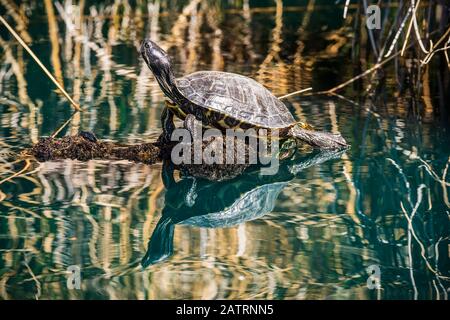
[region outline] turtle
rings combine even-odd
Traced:
[[[97,137],[96,136],[93,132],[87,131],[80,131],[78,135],[88,141],[89,141],[93,143],[97,143],[98,141]]]
[[[174,116],[184,120],[194,119],[201,122],[202,126],[216,128],[224,132],[228,129],[266,129],[268,133],[277,130],[280,139],[292,142],[292,140],[303,142],[320,149],[341,149],[349,147],[346,140],[339,134],[313,130],[311,126],[301,122],[297,122],[288,108],[265,87],[253,79],[239,74],[219,71],[198,71],[179,78],[175,78],[170,57],[166,52],[150,39],[145,39],[141,45],[140,52],[142,57],[154,76],[166,98],[166,105],[161,114],[163,133],[161,137],[161,142],[169,142],[174,129]]]
[[[140,263],[144,267],[161,262],[169,258],[173,253],[173,242],[175,225],[183,225],[201,228],[224,228],[233,227],[248,221],[256,220],[273,211],[278,197],[288,183],[292,180],[303,170],[309,167],[323,163],[329,160],[340,158],[346,150],[334,150],[316,150],[306,155],[300,155],[297,159],[293,158],[282,163],[278,175],[260,175],[258,170],[248,170],[237,176],[220,182],[204,179],[204,174],[199,168],[200,178],[196,175],[190,176],[183,176],[181,180],[175,181],[173,164],[165,161],[162,172],[162,180],[166,189],[164,206],[162,210],[162,215],[153,231],[145,254]],[[194,167],[199,165],[190,165]]]

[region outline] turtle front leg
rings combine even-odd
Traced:
[[[163,132],[159,138],[158,141],[159,143],[164,144],[170,143],[172,134],[175,129],[174,120],[174,114],[167,105],[166,101],[166,105],[162,112],[161,117],[161,121]]]
[[[173,163],[169,160],[164,160],[162,169],[161,173],[161,177],[164,185],[166,189],[168,189],[176,185],[176,182],[174,178],[174,167]]]

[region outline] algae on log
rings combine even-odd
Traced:
[[[140,144],[136,145],[126,145],[98,140],[93,133],[85,132],[80,132],[80,134],[75,136],[68,136],[61,138],[41,138],[36,144],[31,147],[30,152],[38,161],[42,162],[61,159],[72,159],[82,161],[87,161],[92,159],[113,160],[127,160],[150,165],[160,161],[167,161],[171,162],[171,152],[177,142],[162,145],[158,142]],[[226,164],[226,155],[224,151],[223,156],[223,164],[205,164],[205,160],[200,164],[186,164],[174,165],[174,168],[179,170],[188,175],[202,178],[214,181],[219,181],[233,178],[240,174],[249,166],[248,161],[243,164]],[[216,149],[222,145],[225,151],[225,144],[222,137],[215,137],[208,140],[202,141],[202,152],[205,148],[212,149]],[[245,150],[246,159],[248,159],[249,150],[249,146],[239,139],[235,139],[234,148],[234,156],[236,160],[238,149]],[[191,157],[192,161],[195,150],[193,145],[191,145]]]
[[[148,164],[152,164],[160,160],[160,153],[161,149],[153,143],[142,144],[133,146],[129,146],[117,144],[110,142],[104,142],[97,140],[93,141],[85,138],[80,135],[75,136],[69,136],[58,139],[52,138],[41,138],[31,149],[31,153],[37,160],[42,162],[47,161],[61,159],[74,159],[82,161],[87,161],[93,159],[116,160],[124,159]]]

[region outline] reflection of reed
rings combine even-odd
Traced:
[[[52,48],[51,59],[53,66],[55,76],[59,83],[64,87],[63,77],[61,68],[60,57],[59,58],[60,51],[59,40],[58,27],[54,11],[52,2],[49,0],[44,1],[48,19],[49,31],[49,37],[51,42]]]
[[[282,35],[283,21],[283,4],[282,0],[276,0],[275,26],[272,32],[271,44],[266,57],[259,67],[257,79],[258,81],[278,94],[283,94],[288,93],[284,90],[288,87],[286,82],[288,69],[285,62],[280,58],[281,45],[283,41]]]
[[[30,140],[35,144],[38,140],[38,131],[36,127],[37,115],[37,108],[36,104],[32,101],[28,95],[27,86],[27,82],[24,76],[25,73],[23,69],[25,64],[16,60],[8,43],[6,43],[0,36],[0,45],[3,49],[5,56],[5,62],[11,65],[11,69],[15,77],[18,84],[18,91],[17,95],[19,99],[20,104],[29,107],[28,123],[28,127],[30,134]],[[21,55],[19,59],[24,59]]]
[[[28,26],[28,21],[27,17],[23,14],[17,5],[13,1],[9,0],[1,0],[0,2],[1,4],[6,10],[7,15],[12,17],[14,20],[17,27],[16,28],[20,35],[24,40],[25,42],[30,43],[32,40],[27,30]]]
[[[211,44],[212,54],[211,69],[220,71],[224,69],[224,61],[222,52],[221,48],[223,37],[223,33],[218,24],[219,24],[220,20],[219,15],[220,13],[218,9],[213,7],[214,8],[206,8],[205,18],[206,18],[208,24],[212,29],[211,36],[212,34]]]
[[[252,19],[251,9],[249,4],[249,0],[244,0],[243,3],[242,14],[244,18],[244,33],[243,42],[245,45],[246,50],[249,54],[249,60],[254,62],[255,58],[255,54],[253,49],[252,38],[252,31],[251,27]]]
[[[200,28],[203,22],[204,14],[204,6],[200,6],[199,9],[196,5],[190,14],[190,18],[189,22],[187,26],[187,35],[186,48],[187,58],[185,62],[185,68],[184,72],[187,74],[196,71],[198,62],[198,52],[200,44],[199,39]]]

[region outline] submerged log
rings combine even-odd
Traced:
[[[68,136],[61,138],[50,138],[52,137],[41,138],[36,144],[31,147],[30,152],[38,161],[42,162],[63,159],[70,159],[82,161],[86,161],[94,159],[107,160],[128,160],[133,162],[142,163],[150,165],[158,162],[167,161],[173,165],[175,169],[181,170],[185,174],[214,181],[219,181],[229,179],[235,177],[243,172],[246,168],[250,166],[248,163],[240,164],[226,164],[225,153],[223,155],[223,164],[205,164],[204,160],[201,164],[182,164],[176,165],[171,162],[171,154],[173,147],[178,143],[166,144],[160,144],[157,140],[156,142],[133,145],[126,145],[98,140],[95,135],[89,132],[80,132],[80,134],[73,136]],[[202,142],[202,152],[207,148],[225,146],[223,139],[218,137]],[[249,152],[249,148],[245,143],[236,138],[234,146],[234,155],[236,158],[238,149],[245,150],[246,158]],[[193,156],[195,151],[193,146],[191,146],[191,155]]]
[[[154,143],[149,143],[132,146],[126,146],[109,142],[105,142],[98,140],[93,141],[85,138],[80,135],[75,136],[67,136],[59,139],[51,138],[41,138],[31,149],[31,153],[37,160],[42,162],[61,159],[70,159],[82,161],[87,161],[92,159],[115,160],[120,160],[124,159],[147,164],[153,164],[160,160],[161,148]]]

